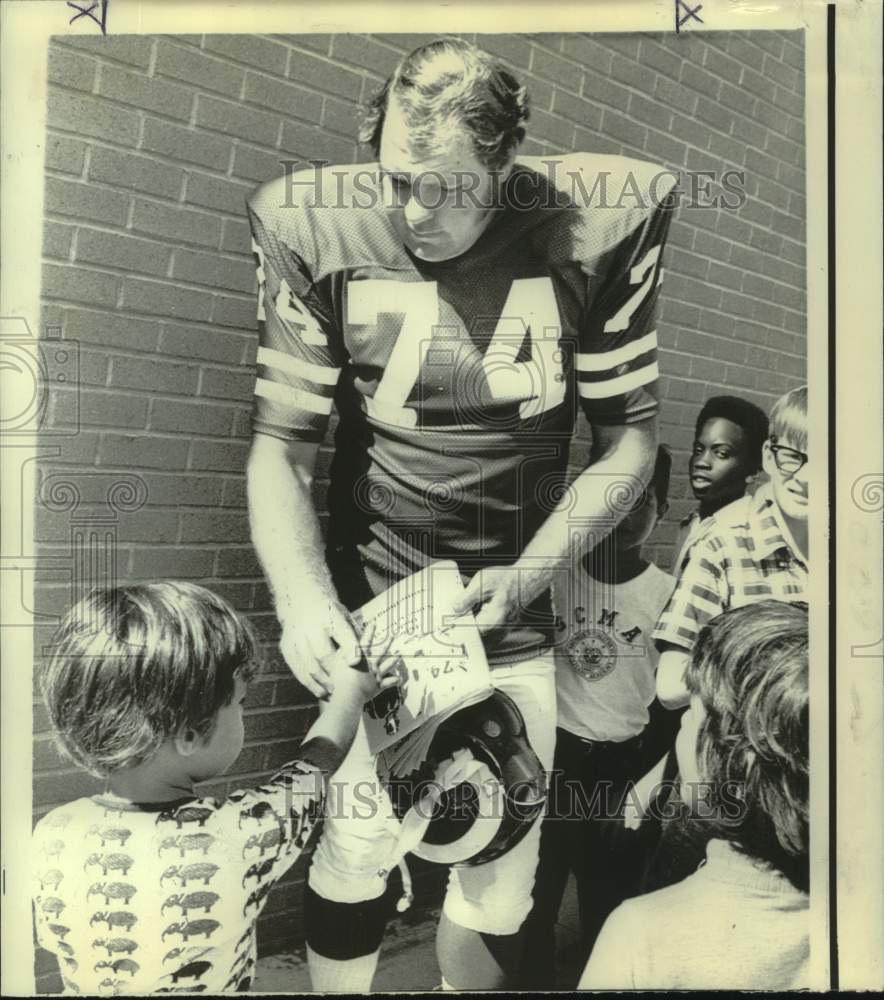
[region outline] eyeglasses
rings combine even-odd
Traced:
[[[770,447],[777,469],[784,474],[792,475],[798,472],[808,461],[808,454],[785,446],[772,444]]]

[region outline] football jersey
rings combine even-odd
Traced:
[[[351,608],[436,559],[455,559],[466,579],[483,566],[512,565],[559,500],[579,404],[592,424],[620,425],[646,419],[657,411],[656,335],[653,319],[670,208],[660,202],[674,182],[651,164],[617,157],[572,154],[553,161],[522,157],[503,186],[491,220],[473,246],[455,259],[430,263],[412,255],[393,230],[375,164],[320,168],[267,182],[248,201],[259,277],[259,343],[253,424],[254,432],[307,442],[322,440],[334,405],[339,415],[329,493],[329,563],[341,597]],[[547,595],[521,610],[516,622],[485,637],[491,662],[523,659],[550,642],[552,618]]]

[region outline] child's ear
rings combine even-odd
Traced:
[[[189,757],[196,751],[201,741],[197,733],[191,729],[184,729],[177,734],[174,740],[175,748],[178,754],[183,757]]]

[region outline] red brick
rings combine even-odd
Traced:
[[[212,306],[212,296],[207,292],[182,288],[167,283],[143,280],[134,277],[125,279],[123,301],[123,308],[138,312],[152,314],[180,320],[208,321]]]
[[[245,73],[242,69],[224,60],[211,57],[190,47],[178,45],[169,40],[160,38],[157,43],[157,58],[155,72],[159,75],[167,76],[233,97],[239,97]]]
[[[256,577],[261,575],[261,568],[254,551],[251,546],[237,547],[229,546],[219,551],[217,561],[217,574],[221,576],[246,577]]]
[[[228,473],[235,470],[244,470],[249,450],[248,442],[236,441],[212,441],[198,440],[192,442],[189,463],[189,469],[204,471],[218,471]]]
[[[793,167],[788,164],[781,161],[778,166],[777,180],[784,185],[792,190],[803,194],[805,190],[805,174],[803,169]]]
[[[221,35],[204,35],[204,46],[206,50],[278,75],[284,75],[288,56],[287,46],[253,35]]]
[[[109,102],[97,97],[89,97],[71,93],[51,85],[47,99],[46,123],[48,127],[74,133],[79,136],[89,136],[96,139],[106,139],[120,146],[134,146],[138,138],[138,115],[127,108],[119,108]]]
[[[221,229],[221,221],[214,215],[204,212],[169,206],[155,202],[139,199],[135,201],[132,227],[134,231],[167,238],[189,244],[217,247],[220,241]]]
[[[246,483],[244,474],[225,479],[222,505],[226,507],[244,509],[247,507]]]
[[[235,298],[218,295],[215,299],[212,315],[212,322],[220,324],[224,326],[250,330],[256,328],[257,320],[257,306],[255,297],[245,298]]]
[[[598,73],[606,74],[610,72],[613,57],[613,53],[598,41],[578,33],[565,35],[563,39],[563,55],[575,60],[581,67],[589,68]]]
[[[243,185],[232,181],[194,172],[188,176],[185,199],[186,203],[229,213],[241,217],[244,211],[245,199],[252,190],[252,185]]]
[[[274,146],[279,129],[279,120],[277,116],[252,108],[200,94],[198,98],[196,121],[197,126],[269,146]]]
[[[252,293],[256,292],[256,275],[254,265],[250,262],[226,258],[216,254],[206,254],[183,250],[176,250],[173,264],[172,277],[179,280],[226,289]]]
[[[234,411],[231,407],[208,404],[203,402],[186,402],[167,400],[156,400],[150,420],[150,430],[168,431],[201,435],[227,437],[231,433],[234,415]]]
[[[99,426],[120,429],[143,429],[147,423],[148,400],[130,395],[92,390],[87,392],[80,391],[76,402],[69,393],[56,399],[56,419],[68,423],[79,417],[80,424],[84,426]]]
[[[247,255],[251,258],[251,233],[247,223],[229,219],[225,221],[221,249],[228,252]]]
[[[184,172],[181,168],[161,163],[154,156],[139,156],[129,152],[124,153],[107,147],[93,146],[88,175],[91,180],[104,182],[112,185],[129,188],[141,193],[155,194],[176,202],[181,192]]]
[[[382,77],[388,76],[395,66],[401,54],[363,35],[349,34],[338,34],[333,37],[332,53],[335,58],[368,70]]]
[[[199,391],[200,396],[206,396],[229,400],[250,401],[253,393],[255,378],[253,371],[244,371],[240,370],[232,371],[225,369],[207,368],[203,370]]]
[[[274,37],[295,48],[302,47],[307,47],[322,54],[327,55],[330,51],[332,36],[328,34],[297,34],[295,35],[275,35]]]
[[[245,720],[245,728],[246,740],[284,738],[296,740],[304,734],[308,725],[303,709],[292,708],[283,710],[262,711],[248,715]],[[293,758],[283,755],[276,766]],[[289,749],[297,751],[297,743]]]
[[[476,43],[480,48],[506,61],[513,67],[527,67],[530,59],[532,46],[526,39],[509,34],[481,34],[477,36]]]
[[[90,269],[44,263],[42,270],[43,280],[43,295],[48,298],[111,307],[116,305],[121,280],[117,276]]]
[[[282,151],[293,154],[305,161],[318,159],[333,163],[352,163],[355,146],[354,140],[340,138],[321,129],[307,126],[295,121],[285,121],[283,128],[282,139],[280,145]],[[281,165],[277,159],[277,174],[284,172]]]
[[[79,220],[88,220],[120,226],[125,226],[129,209],[129,199],[128,195],[80,182],[49,177],[45,178],[45,210],[49,213],[75,217]]]
[[[355,105],[343,102],[326,96],[321,123],[323,127],[331,129],[343,135],[350,140],[355,140],[360,122],[359,111]]]
[[[733,136],[748,145],[760,149],[764,146],[768,133],[762,126],[739,115],[733,118],[732,132]]]
[[[104,786],[103,780],[80,771],[70,771],[62,773],[53,773],[35,774],[33,778],[33,799],[35,804],[52,805],[68,802],[74,799],[100,793]]]
[[[145,119],[143,140],[141,146],[144,150],[161,154],[171,159],[193,163],[212,168],[225,170],[230,161],[231,141],[171,124],[148,116]]]
[[[804,41],[803,32],[797,31],[792,33],[795,42],[788,38],[784,38],[784,44],[782,57],[785,62],[803,74],[805,62],[804,57]]]
[[[99,464],[105,466],[121,466],[127,469],[155,468],[164,469],[183,469],[188,447],[188,441],[181,438],[160,437],[155,435],[115,434],[108,433],[103,435],[101,443]]]
[[[48,134],[46,141],[46,158],[45,162],[47,170],[54,170],[78,176],[82,174],[85,161],[86,144],[67,136]]]
[[[690,88],[707,98],[716,99],[721,86],[721,79],[715,75],[690,62],[685,61],[682,67],[680,78],[683,85],[682,89]],[[739,68],[735,79],[739,80]],[[668,86],[668,81],[661,80],[661,85],[665,82]]]
[[[160,327],[154,322],[135,319],[125,316],[118,312],[111,313],[69,309],[66,318],[66,329],[69,337],[77,341],[98,344],[108,347],[122,347],[133,350],[151,352],[156,349]]]
[[[231,582],[214,581],[210,588],[234,606],[237,610],[244,611],[252,607],[252,595],[254,588],[254,583],[235,581]]]
[[[76,254],[77,261],[156,275],[165,275],[172,255],[172,249],[166,245],[123,235],[84,228],[80,232],[77,243]]]
[[[322,99],[320,95],[303,87],[276,80],[264,75],[249,72],[246,79],[245,99],[263,108],[273,109],[287,118],[293,117],[312,122],[319,122],[322,108]],[[257,136],[247,136],[245,138],[253,138],[257,141],[263,141]]]
[[[629,109],[629,116],[654,128],[666,132],[670,130],[671,113],[665,106],[655,101],[648,100],[640,95],[633,93],[630,98]]]
[[[221,503],[222,482],[214,476],[198,476],[190,474],[184,475],[179,474],[167,475],[157,473],[142,475],[148,490],[147,505],[165,506],[170,505],[179,508],[188,506],[205,507],[216,507]]]
[[[532,53],[531,71],[536,74],[576,93],[580,92],[583,76],[582,70],[573,62],[555,55],[543,48],[534,45]]]
[[[630,91],[624,87],[598,74],[587,72],[584,81],[582,89],[582,95],[592,102],[601,103],[617,110],[625,110],[628,106]]]
[[[641,64],[652,67],[662,74],[673,79],[678,80],[684,60],[646,37],[641,38],[640,57]]]
[[[51,44],[48,51],[48,80],[66,87],[91,92],[94,84],[96,67],[96,60],[68,51]]]
[[[118,388],[140,389],[147,392],[176,393],[190,395],[195,393],[197,385],[199,369],[194,366],[177,363],[167,359],[153,359],[116,356],[112,360],[111,386]]]
[[[778,211],[773,211],[771,214],[771,228],[776,232],[782,235],[798,241],[804,241],[805,237],[805,222],[803,218],[799,218],[793,215]]]
[[[743,67],[742,63],[711,47],[707,47],[704,63],[705,67],[710,73],[734,84],[739,84]],[[688,71],[689,63],[685,62],[684,72]]]
[[[53,37],[53,45],[62,45],[66,47],[73,47],[100,57],[103,60],[113,60],[146,70],[149,66],[154,39],[149,36],[127,35],[87,36],[73,34]]]
[[[233,168],[234,176],[257,182],[262,182],[283,174],[284,168],[281,161],[284,157],[281,152],[272,153],[244,145],[240,143],[235,150]]]
[[[140,74],[128,72],[106,66],[102,70],[99,85],[99,92],[102,96],[124,104],[132,105],[145,110],[185,121],[189,120],[194,98],[194,91],[160,80],[146,78]]]
[[[684,143],[676,141],[668,134],[661,133],[652,129],[648,132],[645,146],[645,150],[648,156],[672,166],[679,167],[684,164],[687,154],[687,148]]]
[[[728,53],[745,67],[750,67],[755,70],[761,71],[764,61],[764,53],[750,43],[751,35],[741,32],[729,32],[727,38],[727,47]]]
[[[234,543],[248,542],[250,538],[248,518],[245,513],[239,514],[207,512],[188,512],[181,515],[181,531],[179,540],[183,543],[217,542]]]
[[[211,575],[214,556],[214,550],[203,548],[186,548],[179,546],[157,546],[150,548],[139,548],[134,551],[131,575],[134,579],[159,579],[166,578],[200,580]]]
[[[161,354],[234,364],[240,363],[243,353],[243,348],[246,338],[242,335],[220,330],[164,324],[160,335],[159,348]]]
[[[73,226],[66,226],[46,220],[43,227],[43,234],[42,251],[44,256],[66,260],[68,259],[71,244],[75,230]]]
[[[312,87],[316,92],[329,93],[351,100],[358,100],[362,81],[361,76],[347,70],[334,61],[319,58],[309,53],[292,51],[289,61],[288,72],[289,78]]]

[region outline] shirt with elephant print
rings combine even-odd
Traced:
[[[38,943],[57,956],[66,992],[99,995],[131,993],[207,992],[247,990],[255,970],[256,922],[271,889],[296,860],[322,815],[325,793],[322,771],[295,760],[258,788],[236,791],[223,799],[203,798],[161,803],[135,803],[109,795],[82,798],[55,809],[40,820],[34,832],[33,899]]]

